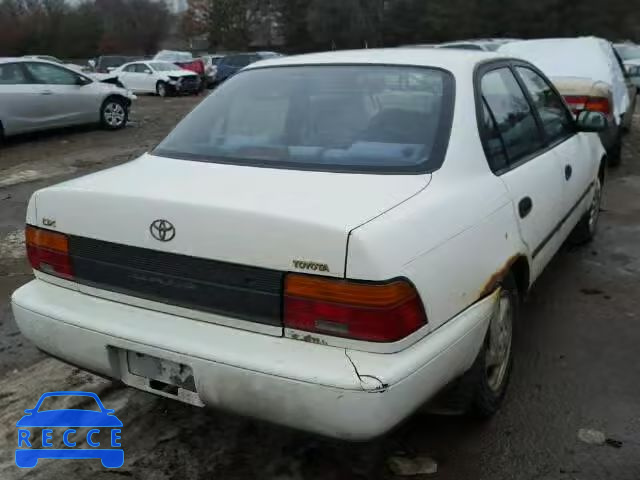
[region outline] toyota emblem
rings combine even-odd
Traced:
[[[154,221],[150,226],[150,232],[153,237],[157,240],[163,242],[168,242],[174,239],[176,234],[176,230],[172,223],[166,220],[159,219]]]

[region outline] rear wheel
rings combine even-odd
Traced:
[[[513,347],[514,329],[517,322],[520,300],[519,292],[513,275],[509,274],[501,283],[499,298],[482,347],[471,369],[447,389],[438,400],[438,405],[435,410],[426,410],[436,413],[440,412],[444,413],[465,414],[478,418],[488,418],[492,416],[499,410],[505,395],[510,378],[513,364]]]
[[[589,208],[572,232],[569,239],[570,243],[577,245],[588,243],[594,239],[597,229],[598,222],[600,214],[603,188],[603,178],[599,175],[594,183],[594,190],[593,199]]]
[[[128,119],[128,106],[125,100],[115,97],[113,97],[108,99],[103,103],[101,111],[101,122],[104,128],[111,130],[116,130],[124,128],[126,126]]]

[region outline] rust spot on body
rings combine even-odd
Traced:
[[[507,261],[502,268],[501,268],[492,275],[485,284],[480,293],[478,298],[481,299],[489,295],[496,290],[502,281],[512,269],[513,265],[517,262],[520,257],[519,253],[518,255],[511,256]]]

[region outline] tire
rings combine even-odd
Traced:
[[[156,88],[156,92],[158,96],[163,98],[167,97],[169,92],[168,89],[167,84],[164,82],[160,81],[159,83],[158,81]]]
[[[505,396],[513,367],[513,340],[519,312],[520,296],[514,276],[510,273],[502,282],[499,303],[493,316],[482,347],[472,367],[459,379],[444,392],[441,400],[444,404],[446,411],[450,413],[465,414],[478,419],[484,419],[492,417],[499,409]]]
[[[129,105],[124,99],[116,97],[109,97],[103,104],[101,108],[101,123],[103,127],[108,130],[118,130],[126,127],[128,121],[129,111]]]
[[[582,245],[591,242],[594,238],[597,232],[598,221],[601,207],[602,193],[604,185],[604,179],[599,175],[595,181],[594,190],[594,195],[593,200],[588,210],[583,216],[570,235],[569,242],[574,245]]]

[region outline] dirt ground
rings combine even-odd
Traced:
[[[11,292],[32,278],[23,254],[22,233],[26,202],[33,191],[64,179],[124,162],[153,147],[200,99],[143,97],[136,103],[131,126],[120,132],[105,132],[90,128],[44,134],[12,140],[0,149],[0,478],[4,480],[27,478],[42,479],[72,478],[97,480],[124,477],[139,479],[223,479],[326,480],[395,478],[387,466],[389,455],[428,456],[438,461],[438,474],[426,478],[461,480],[541,479],[545,480],[640,479],[640,117],[636,116],[636,128],[627,139],[623,166],[609,174],[599,236],[591,246],[562,250],[540,279],[527,300],[516,340],[516,363],[507,400],[499,414],[489,422],[477,423],[464,418],[430,416],[413,418],[387,437],[365,444],[345,444],[216,411],[203,410],[115,385],[40,354],[17,330],[8,305]],[[122,433],[126,464],[120,470],[105,470],[98,461],[43,460],[32,470],[20,470],[14,464],[13,451],[17,445],[16,423],[25,408],[32,408],[43,391],[83,390],[96,392],[124,423]],[[576,435],[581,428],[597,429],[621,443],[621,447],[585,445]]]

